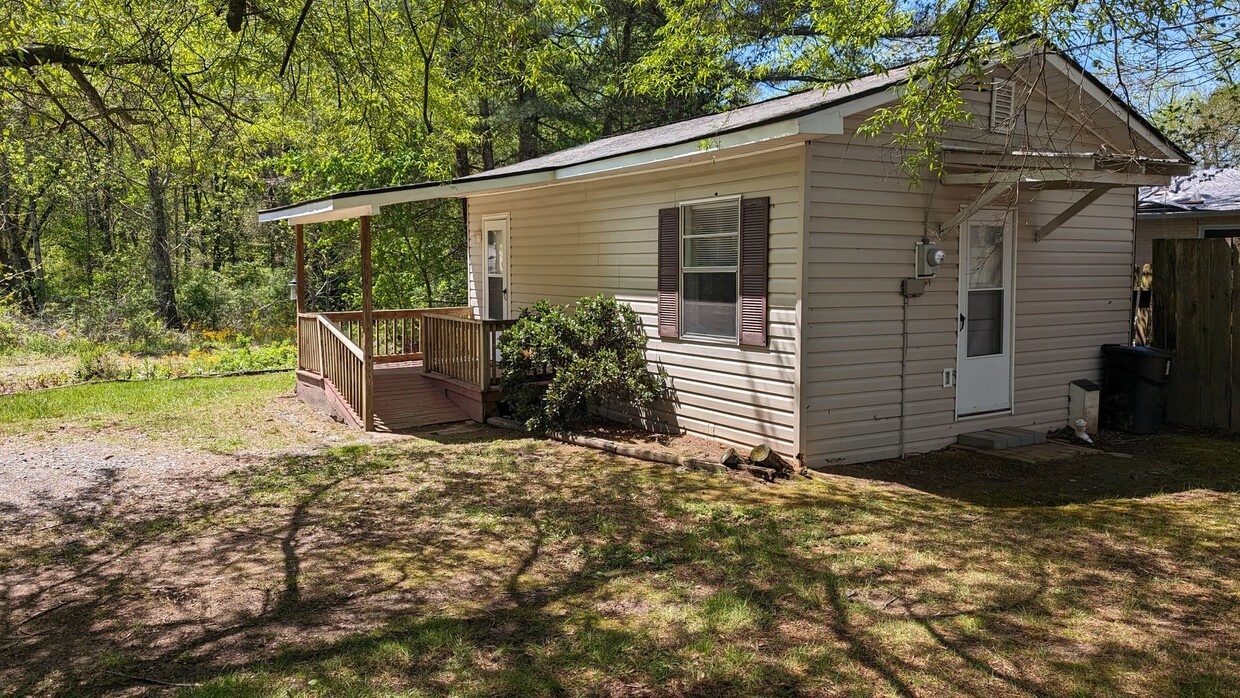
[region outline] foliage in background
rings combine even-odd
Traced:
[[[1240,85],[1224,85],[1204,97],[1194,94],[1170,101],[1154,113],[1154,121],[1168,136],[1187,149],[1204,166],[1232,167],[1240,165]]]
[[[291,272],[291,236],[283,225],[258,225],[254,210],[338,191],[443,180],[484,171],[598,138],[744,104],[757,98],[840,81],[920,58],[901,102],[878,112],[860,133],[893,138],[892,160],[915,180],[938,166],[937,142],[949,124],[966,118],[957,87],[975,78],[985,62],[1005,58],[1005,42],[1034,33],[1048,38],[1148,112],[1174,98],[1210,108],[1183,122],[1181,137],[1193,141],[1235,132],[1235,113],[1206,95],[1236,84],[1238,0],[1021,1],[799,0],[741,3],[700,0],[427,0],[311,0],[289,3],[272,0],[86,0],[70,3],[0,0],[8,21],[0,23],[0,297],[50,326],[70,325],[89,338],[123,335],[172,350],[152,329],[192,326],[248,332],[288,325],[289,305],[277,303]],[[459,305],[466,299],[464,210],[459,201],[437,201],[386,207],[375,222],[375,303],[381,307]],[[315,224],[308,229],[311,309],[354,309],[359,294],[356,223]]]
[[[259,327],[261,333],[252,335],[229,329],[215,330],[191,327],[184,331],[169,331],[149,313],[144,320],[127,320],[127,330],[105,337],[89,337],[79,334],[69,326],[51,326],[0,307],[0,394],[53,387],[70,383],[110,380],[144,380],[294,368],[297,352],[290,329]]]
[[[515,325],[502,334],[499,342],[504,397],[518,419],[536,433],[574,428],[589,418],[590,408],[607,405],[639,410],[648,407],[664,393],[663,379],[648,368],[645,353],[647,338],[639,316],[628,306],[609,296],[601,294],[580,299],[572,309],[543,300],[524,310]]]

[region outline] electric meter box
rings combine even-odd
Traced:
[[[918,241],[915,247],[915,278],[922,279],[935,277],[938,267],[945,261],[946,254],[936,243],[925,241]]]

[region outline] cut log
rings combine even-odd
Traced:
[[[775,482],[773,481],[782,474],[772,469],[745,463],[742,463],[735,468],[738,470],[744,471],[769,482]]]
[[[754,465],[768,468],[781,473],[789,473],[794,471],[793,466],[786,461],[770,448],[768,445],[763,444],[753,448],[750,453],[749,459]]]
[[[745,458],[738,453],[735,449],[729,448],[725,453],[721,462],[730,468],[736,468],[748,462]]]

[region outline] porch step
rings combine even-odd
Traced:
[[[1018,428],[1001,427],[992,429],[958,435],[958,444],[966,446],[988,450],[999,450],[1046,443],[1046,433]]]

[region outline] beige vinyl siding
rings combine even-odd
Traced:
[[[519,192],[473,197],[469,201],[470,302],[479,308],[477,281],[482,278],[482,220],[506,213],[510,220],[510,296],[513,312],[542,298],[566,305],[583,296],[603,292],[630,304],[641,316],[650,337],[648,355],[654,365],[666,369],[674,399],[660,407],[658,416],[693,434],[748,447],[766,441],[788,456],[797,454],[796,401],[797,301],[800,290],[799,263],[803,209],[804,146],[800,144],[777,151],[675,168],[551,186]],[[769,249],[769,347],[758,348],[688,340],[658,339],[656,319],[657,211],[685,201],[731,195],[772,198]]]
[[[921,238],[925,221],[934,229],[981,193],[982,187],[953,187],[930,184],[914,190],[894,170],[895,154],[865,141],[839,137],[815,141],[809,148],[807,201],[802,420],[804,447],[810,465],[869,460],[900,455],[901,354],[904,342],[900,280],[912,275],[914,243]],[[1080,191],[1021,191],[1016,204],[1015,343],[1013,414],[956,421],[954,389],[941,387],[943,370],[957,367],[959,238],[953,229],[941,243],[949,257],[924,296],[910,300],[908,308],[908,347],[905,374],[905,453],[925,452],[952,444],[960,433],[1003,425],[1047,430],[1066,424],[1069,384],[1073,379],[1100,379],[1100,345],[1128,341],[1135,190],[1112,190],[1042,242],[1033,242],[1034,231],[1080,197]],[[1045,126],[1058,119],[1040,99],[1031,99],[1018,129],[1009,135],[987,133],[988,94],[974,91],[965,95],[979,116],[975,126],[954,129],[952,141],[982,145],[1003,137],[1005,145],[1097,150],[1093,133],[1075,128],[1066,143]],[[850,119],[845,132],[852,132],[861,121]]]
[[[1160,238],[1197,238],[1201,236],[1200,230],[1202,226],[1221,227],[1240,227],[1240,214],[1234,215],[1184,216],[1175,215],[1139,217],[1136,226],[1136,242],[1135,261],[1136,265],[1152,264],[1152,240]]]

